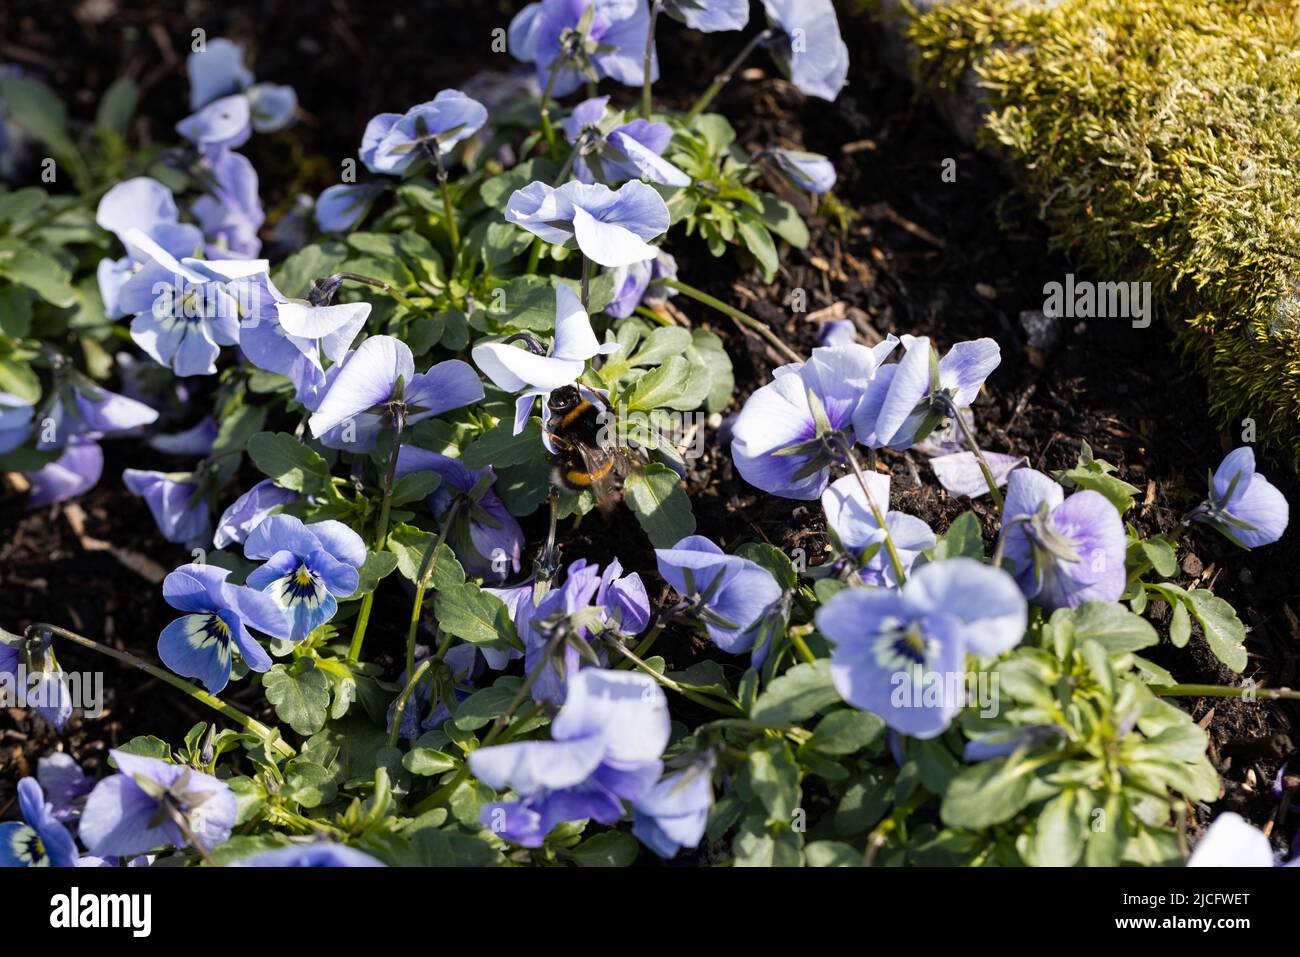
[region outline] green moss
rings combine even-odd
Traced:
[[[1052,10],[1012,5],[1004,0],[965,0],[915,17],[908,26],[923,84],[948,88],[973,75],[992,106],[982,133],[1014,169],[1018,183],[1035,199],[1058,245],[1071,250],[1103,280],[1151,280],[1158,311],[1177,327],[1179,344],[1208,378],[1211,409],[1227,426],[1254,417],[1262,443],[1300,468],[1300,136],[1300,7],[1292,0],[1066,0]]]

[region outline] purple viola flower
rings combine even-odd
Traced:
[[[1276,542],[1286,529],[1289,518],[1289,506],[1283,494],[1262,475],[1256,472],[1254,451],[1247,445],[1228,454],[1209,479],[1209,498],[1188,516],[1193,520],[1210,525],[1231,541],[1244,548],[1254,548]]]
[[[209,693],[218,694],[230,680],[233,650],[237,649],[250,670],[265,673],[271,666],[271,659],[249,631],[250,627],[273,638],[288,639],[292,630],[289,621],[277,600],[251,587],[231,585],[226,580],[230,571],[207,565],[186,564],[168,574],[163,583],[163,596],[172,607],[186,613],[163,629],[158,642],[158,655],[170,669],[180,675],[199,679]]]
[[[69,440],[62,454],[57,460],[26,476],[30,486],[27,499],[27,508],[33,509],[69,500],[85,493],[97,484],[102,474],[103,466],[103,451],[96,442],[88,438],[76,436]]]
[[[661,858],[668,859],[674,857],[682,847],[696,847],[703,837],[714,795],[712,783],[713,761],[707,760],[665,777],[634,802],[633,834]]]
[[[175,433],[153,435],[148,442],[149,447],[168,455],[190,457],[204,457],[210,455],[219,433],[215,419],[211,416],[206,416],[190,429]]]
[[[316,200],[314,216],[318,227],[322,232],[330,233],[334,232],[345,233],[352,231],[363,221],[376,199],[386,191],[383,186],[371,184],[339,184],[325,189]]]
[[[225,782],[192,768],[118,750],[109,751],[120,772],[100,780],[88,798],[79,825],[79,834],[89,853],[97,857],[129,857],[169,845],[189,846],[191,834],[206,850],[225,842],[230,836],[238,813],[234,793]]]
[[[412,446],[404,446],[399,450],[396,476],[399,480],[409,474],[434,471],[441,477],[442,483],[428,499],[429,507],[435,518],[443,522],[455,496],[462,496],[462,503],[445,538],[466,572],[500,583],[519,571],[521,554],[525,539],[521,527],[494,489],[495,473],[490,466],[477,470],[468,469],[457,459]]]
[[[494,384],[508,392],[518,392],[514,430],[517,436],[523,429],[539,396],[544,408],[552,390],[576,383],[585,371],[587,361],[597,355],[607,354],[617,350],[617,343],[599,344],[589,318],[573,290],[566,283],[556,285],[556,309],[555,334],[549,353],[541,355],[529,348],[517,347],[507,342],[481,342],[472,349],[471,358]]]
[[[773,57],[795,86],[807,95],[833,101],[846,83],[849,63],[848,49],[842,38],[832,0],[762,0],[773,34],[769,46]]]
[[[963,751],[963,761],[975,763],[1009,756],[1020,750],[1030,748],[1046,741],[1058,738],[1062,735],[1061,727],[1054,725],[1043,724],[1001,729],[980,734],[966,742]]]
[[[409,425],[481,400],[484,396],[482,382],[471,366],[457,359],[440,362],[421,373],[415,373],[413,356],[409,347],[401,340],[388,336],[370,336],[340,364],[308,423],[313,435],[324,440],[331,447],[357,452],[369,452],[381,430],[388,422],[391,411],[371,411],[399,401],[403,404],[405,421]],[[349,436],[348,424],[354,426]]]
[[[749,20],[749,0],[660,0],[664,12],[693,29],[703,32],[731,31],[744,29]]]
[[[1187,863],[1187,867],[1275,867],[1275,857],[1269,837],[1235,812],[1228,811],[1219,814],[1201,837]]]
[[[767,151],[764,155],[771,157],[782,174],[795,186],[815,194],[824,194],[832,189],[836,180],[836,171],[830,160],[820,154],[779,148],[775,148]]]
[[[267,272],[266,260],[224,260],[207,262],[190,258],[178,260],[143,233],[133,230],[128,233],[131,245],[137,248],[144,263],[119,291],[119,305],[126,313],[135,315],[130,327],[133,340],[157,362],[172,369],[179,376],[214,374],[220,347],[239,343],[240,317],[256,310],[255,296],[258,286],[247,281],[253,276]]]
[[[146,404],[112,392],[99,386],[87,377],[77,372],[65,370],[56,373],[54,392],[40,414],[37,448],[43,450],[62,448],[74,436],[97,438],[106,434],[130,431],[157,421],[158,412]]]
[[[255,83],[253,73],[244,65],[242,50],[228,39],[216,38],[207,43],[205,49],[191,54],[187,61],[186,67],[191,86],[190,105],[195,114],[183,122],[192,132],[180,131],[193,140],[192,133],[216,122],[210,113],[203,121],[195,118],[204,116],[203,108],[215,102],[244,100],[246,108],[236,115],[247,116],[243,121],[244,128],[266,133],[285,128],[292,122],[297,108],[297,97],[292,87],[266,83]]]
[[[775,370],[775,379],[752,394],[734,422],[731,452],[739,473],[753,486],[783,497],[811,500],[818,498],[829,483],[829,468],[837,456],[827,445],[834,434],[842,432],[852,438],[855,415],[871,382],[885,370],[877,368],[898,342],[893,336],[870,349],[857,344],[814,349],[808,362],[786,365]]]
[[[261,560],[265,563],[247,576],[247,586],[269,595],[282,609],[291,626],[289,641],[301,642],[337,612],[337,599],[349,597],[359,585],[359,570],[366,560],[367,549],[360,536],[341,522],[328,520],[307,524],[290,515],[278,514],[268,517],[252,530],[244,544],[244,555],[251,560]]]
[[[690,177],[661,156],[672,139],[672,128],[667,124],[639,118],[623,123],[621,113],[609,114],[607,108],[609,96],[590,98],[580,104],[561,122],[566,137],[578,153],[573,169],[582,183],[604,182],[610,186],[636,179],[678,187],[690,185]]]
[[[25,823],[0,823],[0,868],[21,867],[76,867],[78,853],[73,837],[55,815],[53,806],[46,802],[41,786],[35,779],[28,777],[18,783],[18,799]]]
[[[695,602],[692,612],[704,627],[710,639],[722,650],[732,654],[739,654],[751,649],[758,637],[758,626],[782,596],[782,589],[770,572],[754,562],[739,556],[727,555],[715,544],[704,536],[694,535],[682,539],[669,549],[656,549],[656,559],[660,575],[678,594]]]
[[[1073,608],[1089,601],[1118,601],[1126,586],[1126,539],[1122,518],[1112,503],[1095,490],[1079,490],[1066,499],[1062,487],[1048,475],[1029,468],[1019,468],[1010,474],[1002,518],[1005,558],[1012,563],[1015,577],[1026,597],[1044,609]]]
[[[832,347],[853,344],[857,342],[857,335],[856,328],[851,320],[845,319],[838,319],[825,322],[819,331],[817,341],[819,346],[826,347]]]
[[[247,143],[252,133],[252,110],[250,100],[241,93],[220,98],[206,105],[176,124],[176,132],[192,143],[203,153],[223,149],[235,149]]]
[[[329,380],[321,355],[338,365],[343,362],[353,341],[366,324],[372,306],[365,302],[314,305],[304,300],[286,298],[265,275],[253,280],[258,289],[256,300],[258,308],[241,328],[240,345],[245,357],[256,366],[285,376],[295,385],[295,399],[309,407],[319,403]]]
[[[667,703],[660,687],[648,676],[631,672],[588,668],[572,676],[566,701],[551,725],[551,740],[515,742],[477,749],[468,758],[474,775],[496,790],[513,789],[520,800],[487,804],[482,811],[482,822],[500,837],[525,847],[539,847],[556,824],[588,818],[607,825],[616,823],[624,814],[623,801],[643,798],[657,782],[663,769],[661,757],[670,733]]]
[[[663,284],[663,279],[677,279],[677,263],[670,254],[661,250],[654,259],[634,263],[609,270],[614,282],[615,294],[613,299],[603,312],[613,318],[626,318],[632,314],[638,306],[643,304],[652,308],[677,295],[677,291]]]
[[[299,498],[295,492],[276,486],[272,480],[266,479],[259,482],[242,495],[223,512],[217,524],[217,529],[213,539],[214,547],[220,549],[235,543],[242,544],[256,527],[277,510]]]
[[[649,602],[641,578],[635,573],[623,576],[621,562],[615,559],[604,570],[581,559],[568,566],[563,586],[548,591],[534,607],[531,601],[520,602],[513,608],[517,631],[525,646],[525,672],[529,673],[542,666],[555,629],[568,626],[567,622],[574,616],[594,608],[600,627],[624,636],[637,634],[648,625],[650,614]],[[561,651],[562,661],[546,663],[532,689],[534,701],[561,704],[566,700],[568,686],[582,663],[577,650],[566,642]],[[585,625],[578,629],[581,636],[590,637],[590,632]]]
[[[859,559],[867,549],[875,549],[859,570],[859,577],[866,585],[895,588],[899,586],[895,570],[883,544],[886,536],[876,520],[856,475],[847,475],[832,483],[820,497],[829,528],[833,531],[841,546],[855,559]],[[928,525],[917,517],[888,509],[891,482],[888,476],[869,470],[862,474],[876,502],[885,513],[885,522],[904,570],[907,574],[921,553],[936,544],[936,537]]]
[[[266,218],[259,197],[259,179],[251,162],[241,154],[225,149],[217,149],[208,153],[201,163],[210,180],[210,190],[194,202],[192,211],[207,238],[206,253],[211,258],[258,256],[262,245],[258,233]]]
[[[647,0],[543,0],[526,5],[512,20],[508,30],[509,51],[516,59],[536,65],[538,84],[548,89],[553,97],[563,97],[582,86],[586,68],[598,79],[608,77],[626,85],[641,86],[645,78],[644,56],[650,22]],[[658,79],[658,60],[652,55],[651,82]]]
[[[22,637],[12,641],[0,639],[0,675],[6,676],[6,682],[13,688],[22,687],[25,691],[27,704],[58,730],[62,730],[73,711],[72,689],[54,653],[52,635],[45,633],[32,638]]]
[[[1020,643],[1027,621],[1027,603],[1008,574],[968,558],[956,557],[917,568],[899,591],[847,587],[836,594],[816,612],[817,629],[835,646],[831,660],[832,679],[842,698],[855,707],[872,712],[897,732],[924,739],[941,734],[966,703],[965,656],[968,650],[981,655],[997,655]]]
[[[1000,362],[1000,349],[994,340],[987,338],[955,344],[939,361],[927,337],[903,337],[905,354],[899,363],[882,367],[871,383],[854,416],[854,425],[859,441],[871,447],[905,450],[926,437],[947,418],[972,404],[984,382]]]
[[[0,390],[0,454],[6,453],[23,444],[31,433],[31,423],[34,416],[34,409],[32,403],[12,394]]]
[[[438,163],[449,154],[456,144],[473,136],[487,121],[487,112],[481,103],[454,89],[440,91],[434,99],[411,108],[405,114],[383,113],[371,119],[364,132],[360,156],[367,168],[376,173],[399,176],[405,175],[413,164],[430,159],[431,153],[436,150]]]
[[[118,298],[121,287],[132,275],[136,267],[134,252],[125,240],[130,229],[139,229],[172,255],[178,257],[192,256],[202,244],[202,232],[194,225],[180,222],[179,213],[171,191],[163,184],[149,177],[136,177],[116,184],[101,199],[96,212],[96,222],[101,228],[113,233],[127,248],[129,255],[120,259],[102,259],[98,265],[97,278],[107,318],[120,318],[126,314],[120,309]]]
[[[633,179],[614,191],[604,185],[570,182],[557,189],[539,181],[515,191],[508,201],[505,219],[550,243],[577,246],[585,257],[603,266],[618,267],[655,258],[659,250],[647,242],[661,235],[669,228],[670,218],[666,203],[654,187]]]
[[[185,545],[206,544],[212,534],[210,512],[206,497],[200,495],[199,487],[190,473],[168,473],[130,469],[123,471],[123,480],[129,491],[144,498],[160,532],[166,540]]]
[[[74,821],[79,817],[86,797],[93,788],[95,781],[86,775],[71,756],[62,752],[54,752],[38,760],[37,779],[41,786],[57,820],[64,822]]]
[[[348,846],[327,841],[320,841],[311,844],[291,846],[264,852],[232,863],[234,867],[278,868],[385,867],[383,863],[371,856]]]

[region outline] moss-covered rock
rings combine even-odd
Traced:
[[[1102,279],[1152,282],[1158,313],[1177,327],[1179,344],[1207,376],[1212,410],[1235,430],[1246,417],[1256,421],[1260,443],[1300,467],[1300,5],[1293,0],[1062,0],[1048,4],[1013,0],[925,0],[913,7],[905,29],[919,81],[965,104],[966,123],[978,126],[977,139],[999,152],[1020,185],[1035,199],[1058,244],[1070,250]]]

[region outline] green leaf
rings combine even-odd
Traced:
[[[770,827],[761,815],[753,815],[745,819],[732,844],[735,867],[797,867],[802,865],[804,859],[801,835],[783,826]]]
[[[123,76],[112,82],[99,101],[96,116],[96,127],[101,130],[113,133],[119,136],[125,136],[136,109],[139,92],[136,82],[130,76]]]
[[[1088,822],[1086,799],[1083,792],[1068,788],[1046,803],[1040,814],[1026,854],[1028,863],[1041,867],[1070,867],[1076,863],[1083,851],[1087,833]]]
[[[769,282],[773,279],[779,266],[779,256],[771,236],[766,226],[761,220],[749,213],[744,213],[737,217],[738,232],[745,245],[754,256],[760,268],[764,282]]]
[[[71,284],[72,274],[55,258],[38,247],[16,240],[0,240],[0,276],[27,287],[53,306],[67,308],[77,304],[77,295]]]
[[[815,662],[797,664],[773,681],[758,697],[750,716],[755,721],[769,727],[781,727],[799,722],[840,701],[840,697],[832,682],[829,660],[821,659]]]
[[[1172,616],[1170,626],[1170,638],[1173,645],[1179,648],[1185,647],[1190,637],[1191,630],[1189,613],[1187,607],[1181,602],[1176,602],[1173,606]]]
[[[531,418],[519,435],[513,435],[513,422],[505,420],[484,433],[467,446],[462,453],[462,461],[467,469],[481,469],[491,464],[497,470],[531,461],[540,457],[544,450],[541,440],[540,423]]]
[[[959,556],[983,560],[985,555],[981,524],[977,516],[972,511],[966,511],[958,516],[938,539],[935,545],[928,553],[931,560],[936,561]]]
[[[945,825],[981,829],[1010,820],[1023,808],[1029,799],[1029,786],[1033,778],[1033,766],[1013,757],[985,761],[963,770],[953,778],[943,799],[940,813]]]
[[[439,624],[444,632],[472,643],[505,647],[512,642],[513,628],[506,605],[498,598],[481,590],[478,586],[468,582],[439,591],[435,600],[435,613]]]
[[[847,837],[865,833],[882,818],[893,802],[893,791],[896,775],[894,770],[873,767],[863,773],[849,785],[834,812],[832,819],[834,834]]]
[[[275,708],[277,716],[300,734],[307,736],[320,731],[325,725],[330,696],[329,683],[324,673],[316,668],[312,658],[298,658],[291,666],[276,664],[264,674],[262,680],[267,699]]]
[[[762,802],[771,820],[790,823],[800,802],[800,772],[789,747],[785,741],[777,739],[765,739],[752,745],[748,753],[749,784],[755,796]]]
[[[498,211],[503,211],[512,193],[535,181],[552,182],[560,170],[552,160],[538,157],[520,163],[504,173],[486,180],[480,185],[480,195],[485,203]]]
[[[437,537],[433,534],[404,523],[396,525],[390,532],[385,547],[396,555],[398,571],[411,582],[417,583],[425,552]],[[435,591],[465,583],[465,572],[450,547],[444,541],[434,552],[428,570],[430,587]]]
[[[1177,573],[1178,567],[1175,550],[1168,541],[1161,538],[1140,541],[1140,547],[1144,555],[1158,574],[1166,578],[1173,576]]]
[[[863,853],[845,842],[829,840],[810,842],[805,848],[805,852],[807,867],[863,867]]]
[[[59,96],[50,88],[41,82],[23,77],[9,76],[0,79],[0,99],[4,104],[6,118],[46,145],[60,163],[66,163],[79,186],[88,188],[89,178],[84,161],[67,131],[67,112]]]
[[[459,762],[451,756],[441,751],[425,748],[415,747],[403,756],[403,766],[412,774],[419,776],[431,776],[443,773],[459,766]]]
[[[668,548],[695,531],[695,521],[688,496],[680,486],[680,479],[676,472],[661,463],[652,463],[630,473],[624,483],[625,499],[655,548]]]
[[[496,718],[505,713],[517,695],[522,679],[512,676],[505,676],[497,679],[492,686],[475,692],[457,706],[453,720],[456,727],[466,731],[475,731],[487,725]]]
[[[1230,604],[1225,600],[1203,589],[1188,591],[1186,600],[1191,612],[1200,626],[1213,653],[1228,667],[1236,673],[1242,673],[1248,660],[1244,644],[1246,632],[1245,627]]]
[[[721,340],[714,332],[702,329],[694,329],[691,333],[691,344],[686,353],[687,358],[694,364],[708,372],[709,386],[704,407],[710,412],[719,412],[729,404],[735,388],[733,366]]]
[[[596,835],[584,841],[569,852],[576,863],[583,867],[628,867],[635,861],[639,853],[639,846],[637,840],[626,832],[611,830]]]
[[[760,217],[768,229],[795,248],[802,249],[806,248],[810,240],[810,235],[806,224],[793,206],[771,194],[763,192],[758,195],[762,205]]]
[[[148,757],[167,762],[172,762],[172,755],[170,745],[162,739],[150,735],[136,737],[121,745],[116,749],[129,754]],[[116,768],[117,764],[110,759],[110,763]]]
[[[866,748],[878,739],[885,729],[884,721],[870,712],[847,709],[833,712],[820,721],[805,746],[829,755],[848,755]]]
[[[393,488],[391,496],[391,506],[397,506],[424,499],[435,491],[441,484],[441,477],[436,471],[410,473],[398,481]]]
[[[1075,641],[1081,643],[1089,639],[1096,640],[1110,655],[1139,650],[1156,644],[1159,639],[1155,629],[1145,620],[1118,603],[1093,601],[1086,603],[1074,610],[1072,616]],[[1055,624],[1057,612],[1052,618]]]
[[[397,566],[398,560],[396,555],[388,551],[369,553],[359,572],[359,583],[357,589],[344,600],[356,600],[360,599],[377,588],[380,581],[387,577]]]
[[[259,432],[248,440],[248,452],[257,468],[273,480],[280,487],[306,494],[313,494],[329,481],[329,468],[324,458],[286,433]]]

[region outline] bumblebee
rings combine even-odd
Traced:
[[[552,392],[548,400],[549,420],[546,426],[547,436],[555,450],[555,482],[576,492],[591,491],[601,512],[606,514],[621,497],[623,480],[633,470],[646,462],[645,453],[639,449],[622,445],[615,441],[608,424],[608,410],[590,401],[575,386],[566,386]]]

